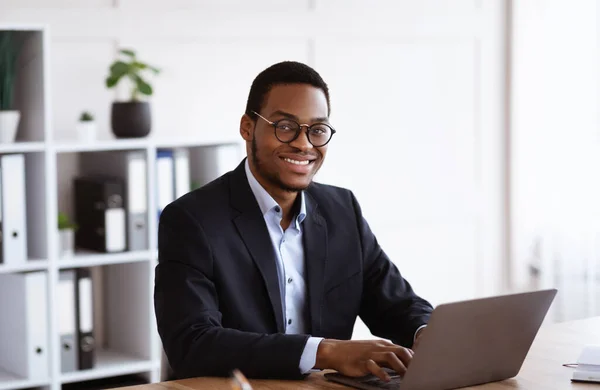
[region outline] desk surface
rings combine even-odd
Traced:
[[[599,389],[598,384],[572,383],[570,379],[574,369],[561,366],[566,363],[575,363],[584,345],[589,344],[600,344],[600,316],[587,319],[543,326],[537,336],[519,374],[514,378],[503,381],[469,388],[493,390],[518,389],[536,390],[543,389],[547,390],[570,389]],[[204,389],[219,390],[231,389],[228,379],[223,378],[197,378],[121,388],[129,390],[189,390]],[[303,381],[282,381],[254,380],[250,381],[254,390],[273,389],[349,389],[347,387],[326,381],[321,374],[314,374]]]

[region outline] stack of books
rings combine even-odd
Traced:
[[[573,374],[572,381],[577,382],[595,382],[600,383],[600,345],[590,345],[585,347],[579,357],[576,369]]]

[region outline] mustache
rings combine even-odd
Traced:
[[[280,150],[279,152],[283,154],[291,154],[295,155],[299,157],[312,157],[316,159],[320,157],[322,155],[317,152],[312,153],[308,152],[303,152],[298,149],[293,149],[289,150]]]

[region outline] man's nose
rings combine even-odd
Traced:
[[[313,146],[310,142],[308,138],[308,126],[304,125],[301,125],[299,134],[294,141],[291,142],[290,145],[291,146],[304,151],[304,150],[308,150],[313,148]]]

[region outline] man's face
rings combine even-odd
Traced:
[[[320,168],[326,155],[327,145],[320,147],[315,147],[307,140],[306,127],[302,127],[300,134],[292,143],[281,143],[275,135],[273,126],[258,116],[251,137],[250,158],[258,174],[271,185],[287,191],[301,191],[309,186],[314,176]],[[294,84],[292,85],[279,85],[272,88],[268,95],[263,108],[259,114],[272,122],[284,119],[291,119],[301,124],[328,123],[328,107],[325,94],[321,89],[305,84]]]

